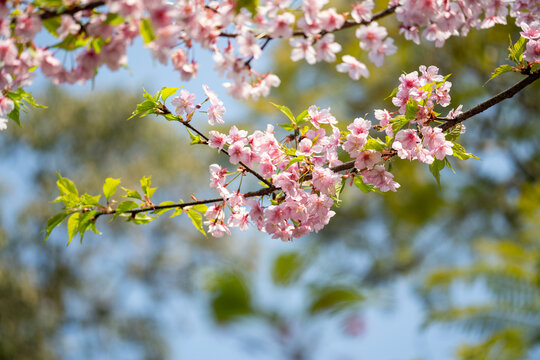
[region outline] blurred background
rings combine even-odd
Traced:
[[[50,109],[33,111],[22,118],[23,129],[12,124],[0,135],[0,147],[4,155],[0,167],[0,359],[356,359],[468,359],[538,359],[540,355],[540,84],[535,84],[491,110],[466,122],[467,130],[460,142],[483,160],[451,161],[456,173],[444,169],[440,189],[427,167],[397,159],[392,168],[401,187],[396,194],[365,194],[351,187],[344,190],[342,205],[325,230],[292,243],[282,243],[258,232],[234,232],[229,238],[204,238],[184,217],[163,218],[144,226],[100,219],[101,236],[86,235],[84,242],[68,245],[65,227],[58,228],[45,244],[41,232],[48,218],[60,209],[49,202],[57,196],[55,171],[73,180],[81,190],[97,194],[106,177],[122,178],[123,186],[134,188],[142,176],[152,175],[158,201],[215,196],[208,188],[208,164],[225,160],[210,149],[189,147],[188,137],[179,126],[154,117],[125,121],[141,100],[142,85],[151,92],[165,86],[184,86],[203,100],[201,84],[209,84],[227,105],[226,125],[239,124],[246,130],[264,129],[266,123],[278,124],[284,120],[269,101],[288,106],[297,114],[311,105],[330,106],[343,127],[360,115],[374,121],[373,109],[393,107],[387,97],[401,73],[417,70],[419,65],[438,65],[442,74],[452,73],[452,108],[464,103],[465,110],[520,80],[520,74],[507,73],[484,85],[493,69],[506,60],[509,33],[515,42],[519,32],[512,26],[500,26],[449,41],[441,50],[426,42],[419,47],[403,40],[389,18],[383,20],[399,49],[380,69],[370,66],[371,78],[357,82],[335,71],[334,65],[291,63],[289,46],[276,43],[267,49],[270,55],[259,66],[273,68],[283,83],[268,99],[242,104],[226,96],[205,51],[198,49],[199,78],[183,84],[175,72],[154,62],[139,42],[129,53],[129,69],[113,73],[103,69],[91,85],[66,87],[53,85],[39,77],[30,91]],[[347,53],[367,62],[350,30],[336,35]]]

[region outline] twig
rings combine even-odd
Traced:
[[[62,10],[63,11],[55,10],[43,9],[43,12],[38,16],[43,20],[63,15],[73,15],[79,12],[90,10],[92,10],[98,7],[105,5],[105,1],[96,1],[88,3],[83,5],[79,5]]]
[[[540,69],[531,73],[525,78],[511,87],[503,91],[491,98],[456,116],[451,118],[436,118],[447,122],[439,126],[443,131],[451,128],[473,116],[474,116],[484,111],[506,99],[513,97],[514,95],[540,78]]]

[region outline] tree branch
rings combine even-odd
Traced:
[[[484,111],[506,99],[510,98],[540,78],[540,68],[530,74],[519,82],[491,98],[456,116],[452,118],[437,118],[437,120],[442,120],[447,122],[439,126],[443,131],[447,130],[466,120],[471,117],[476,115]]]
[[[320,35],[324,35],[328,33],[332,33],[346,29],[352,27],[362,25],[367,25],[374,21],[385,17],[389,15],[393,14],[398,6],[392,6],[377,13],[372,16],[370,20],[366,21],[365,20],[360,22],[346,21],[340,28],[330,31],[321,31]],[[219,36],[227,38],[236,38],[239,34],[231,33],[221,32]],[[306,36],[303,31],[294,31],[292,36]],[[265,39],[274,39],[269,35],[266,35],[259,37]]]
[[[446,130],[482,112],[504,100],[512,97],[517,93],[540,78],[540,69],[531,73],[524,79],[514,85],[491,98],[463,113],[452,118],[440,118],[438,119],[447,121],[438,127]],[[222,198],[215,198],[211,199],[203,200],[186,203],[179,203],[167,205],[159,205],[148,207],[135,209],[124,212],[128,214],[135,215],[139,213],[165,209],[180,208],[204,204],[217,203],[225,200]],[[262,179],[269,187],[260,189],[256,191],[245,193],[243,197],[248,198],[269,195],[281,189],[271,184],[259,174],[240,163],[244,167],[260,179]],[[354,168],[355,161],[354,160],[329,168],[334,172],[339,172],[352,169]],[[208,138],[188,123],[183,121],[182,124],[194,131],[208,142]],[[111,215],[116,213],[116,210],[109,211],[103,210],[96,214],[95,219],[103,215]],[[304,178],[305,181],[312,179],[312,174],[307,174]],[[395,156],[396,152],[392,152],[385,155],[391,157]],[[221,151],[228,155],[226,150]]]
[[[100,6],[105,5],[105,1],[96,1],[81,5],[74,6],[61,11],[59,10],[53,10],[40,8],[44,11],[38,15],[42,21],[43,20],[63,15],[73,15],[79,12],[90,10],[94,9]]]

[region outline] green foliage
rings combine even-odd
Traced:
[[[440,181],[440,172],[445,166],[445,161],[442,160],[434,159],[433,163],[429,166],[430,171],[436,180],[439,187],[441,186]]]
[[[398,115],[390,120],[390,123],[392,127],[393,134],[397,134],[398,131],[410,122],[411,119],[406,117],[405,115]]]
[[[103,186],[103,192],[106,198],[109,199],[115,194],[117,187],[120,183],[120,179],[107,178]]]
[[[273,262],[272,275],[273,282],[277,285],[284,286],[288,286],[298,281],[298,280],[304,272],[309,262],[308,258],[295,252],[288,252],[279,255]]]
[[[207,285],[211,293],[211,307],[214,318],[219,323],[224,324],[236,321],[240,318],[253,314],[251,291],[245,277],[239,272],[230,270],[226,270],[214,274],[209,280]]]
[[[142,19],[140,23],[140,28],[139,28],[141,36],[142,37],[145,44],[152,42],[155,38],[154,32],[149,19]]]
[[[249,11],[253,15],[257,13],[258,0],[237,0],[235,6],[235,12],[238,13],[242,10],[240,9],[245,9]]]
[[[466,160],[471,158],[475,159],[480,160],[480,158],[471,153],[467,153],[464,147],[461,145],[453,141],[453,145],[452,149],[453,153],[452,155],[462,160]]]
[[[482,343],[475,345],[462,345],[458,350],[457,354],[460,359],[465,360],[515,360],[526,359],[526,343],[525,343],[522,330],[518,328],[508,328],[495,333]]]
[[[311,299],[312,298],[309,308],[309,312],[313,314],[324,312],[338,312],[359,305],[365,297],[354,287],[334,285],[320,287],[318,285],[312,289]]]
[[[28,111],[27,105],[30,105],[35,108],[46,108],[46,106],[38,104],[30,93],[19,87],[17,91],[13,92],[7,92],[6,96],[12,100],[14,104],[14,109],[7,115],[10,119],[14,121],[20,126],[20,109],[24,112]]]

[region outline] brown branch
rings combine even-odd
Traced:
[[[366,21],[365,20],[360,22],[346,21],[340,28],[330,31],[325,30],[321,31],[320,35],[324,35],[328,33],[332,33],[343,30],[348,28],[357,26],[362,25],[367,25],[374,21],[385,17],[394,13],[397,7],[398,6],[392,6],[377,13],[372,16],[370,20]],[[219,36],[226,38],[236,38],[239,34],[231,33],[221,32]],[[306,36],[304,32],[300,30],[293,32],[293,36]],[[269,35],[265,35],[260,38],[269,39],[274,39]]]
[[[447,130],[468,119],[484,111],[506,99],[510,98],[540,78],[540,69],[531,73],[526,77],[511,87],[503,91],[489,99],[458,115],[451,118],[436,118],[447,122],[439,126],[443,131]]]
[[[42,8],[43,12],[38,15],[41,19],[41,20],[45,20],[51,18],[63,15],[73,15],[79,12],[87,11],[88,10],[92,10],[98,7],[105,5],[105,1],[101,1],[96,1],[85,4],[67,8],[67,9],[60,11],[59,10],[43,9]]]

